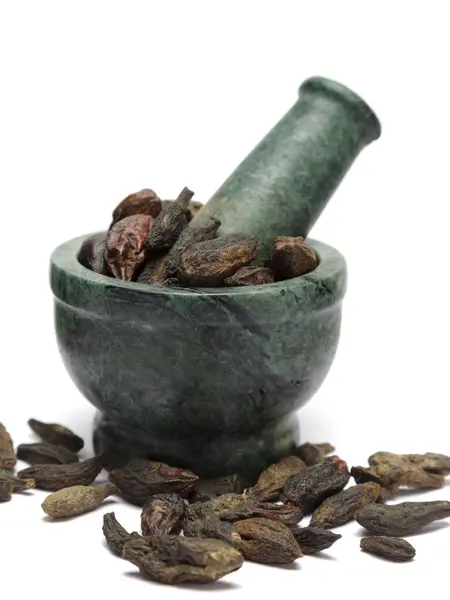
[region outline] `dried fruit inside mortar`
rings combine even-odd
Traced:
[[[227,278],[223,281],[224,285],[231,287],[234,286],[248,286],[268,284],[273,283],[275,280],[273,271],[266,267],[247,266],[241,268],[233,275]]]
[[[78,256],[79,262],[85,267],[99,274],[108,275],[108,267],[105,256],[106,246],[107,232],[102,232],[89,237],[83,241]]]
[[[117,222],[109,231],[106,242],[106,261],[111,272],[116,278],[127,281],[131,281],[135,279],[145,259],[145,243],[150,230],[153,226],[154,220],[151,216],[138,214],[123,219]]]
[[[303,237],[285,237],[281,236],[276,238],[270,250],[265,265],[272,270],[277,281],[289,279],[303,275],[315,269],[318,263],[318,259],[314,250],[308,246]]]
[[[191,199],[194,194],[190,189],[184,188],[176,200],[170,204],[166,203],[163,206],[161,211],[155,220],[150,230],[145,244],[147,252],[158,250],[166,250],[172,247],[187,224],[187,220],[186,213]]]
[[[143,189],[135,193],[129,195],[121,201],[114,211],[111,227],[124,218],[140,214],[144,215],[148,215],[154,218],[158,216],[162,208],[162,204],[161,200],[153,190],[149,189]]]

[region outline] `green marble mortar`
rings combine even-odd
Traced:
[[[312,273],[292,280],[248,288],[192,289],[162,288],[112,279],[85,269],[76,259],[85,235],[61,245],[51,256],[51,284],[54,296],[56,334],[61,355],[71,377],[82,394],[99,409],[94,436],[95,450],[113,450],[119,465],[132,456],[145,456],[188,468],[205,478],[237,472],[251,482],[264,467],[290,452],[300,438],[296,410],[309,400],[322,384],[333,362],[339,339],[342,302],[346,286],[346,264],[340,252],[318,241],[308,240],[319,256],[320,264]],[[381,135],[378,120],[364,101],[342,85],[322,78],[311,78],[301,86],[299,100],[242,163],[194,219],[193,228],[212,214],[223,221],[219,233],[244,232],[258,236],[266,249],[277,235],[306,235],[344,175],[363,147]]]

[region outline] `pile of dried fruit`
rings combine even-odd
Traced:
[[[176,200],[161,200],[152,189],[144,189],[127,197],[114,209],[112,222],[108,231],[89,237],[82,245],[78,258],[82,265],[100,274],[112,276],[127,281],[134,281],[154,285],[196,287],[243,286],[267,284],[303,275],[316,268],[318,261],[316,254],[301,237],[277,237],[262,267],[251,264],[258,260],[258,239],[244,234],[235,234],[216,237],[221,222],[213,217],[202,226],[194,229],[187,225],[202,207],[200,203],[192,202],[193,192],[185,187]]]
[[[30,427],[43,439],[41,443],[20,445],[15,453],[11,437],[0,423],[0,501],[11,500],[11,492],[22,492],[33,487],[54,492],[42,502],[42,509],[53,518],[76,516],[98,507],[106,497],[116,494],[141,507],[141,533],[129,533],[120,525],[113,512],[103,515],[103,533],[112,552],[136,565],[143,574],[153,580],[168,584],[214,581],[240,568],[245,559],[266,564],[290,563],[300,557],[330,548],[342,535],[330,531],[354,519],[371,534],[360,541],[361,550],[395,561],[404,561],[415,557],[415,548],[401,537],[411,535],[436,520],[450,517],[450,501],[407,502],[391,505],[383,504],[401,488],[441,488],[450,472],[450,456],[432,453],[399,455],[380,451],[370,457],[368,467],[356,466],[349,471],[346,462],[334,455],[328,457],[335,449],[329,444],[303,444],[294,450],[293,454],[268,467],[259,477],[255,485],[245,490],[239,475],[231,475],[213,480],[201,480],[192,472],[143,458],[132,459],[125,467],[111,470],[108,483],[91,485],[107,462],[105,456],[98,456],[79,462],[76,454],[83,446],[83,440],[65,427],[29,420]],[[17,457],[33,465],[15,475],[13,471]],[[305,515],[311,515],[309,526],[301,527],[299,523]],[[346,488],[351,477],[356,484]]]

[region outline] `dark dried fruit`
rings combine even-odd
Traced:
[[[22,479],[17,477],[10,471],[0,469],[0,483],[6,481],[13,484],[12,491],[15,493],[19,493],[35,487],[35,483],[34,479]]]
[[[150,230],[156,221],[149,215],[144,215],[138,214],[123,219],[116,223],[109,231],[106,242],[106,261],[111,272],[116,278],[127,281],[131,281],[135,279],[146,257],[145,255],[144,246]]]
[[[50,494],[44,501],[41,506],[44,512],[48,515],[55,518],[60,518],[71,517],[86,513],[96,508],[107,498],[117,492],[116,487],[110,483],[96,485],[78,485],[65,488]]]
[[[289,478],[284,485],[281,500],[299,507],[304,514],[311,513],[327,498],[341,491],[347,483],[350,477],[345,461],[336,456],[326,458],[316,465],[312,466],[300,473]]]
[[[221,521],[218,517],[212,516],[201,519],[185,522],[183,532],[185,536],[190,537],[215,538],[229,543],[236,547],[239,547],[241,539],[235,528],[234,524],[226,521]]]
[[[195,201],[191,201],[188,206],[188,209],[186,215],[190,222],[203,207],[204,206],[201,202]]]
[[[178,494],[159,494],[151,497],[144,506],[141,515],[141,529],[143,535],[160,534],[172,534],[179,533],[181,529],[181,525],[185,510],[185,505],[182,497]]]
[[[273,245],[270,250],[265,266],[271,268],[274,273],[276,281],[289,279],[303,275],[317,268],[318,260],[313,248],[308,247],[303,237],[285,237],[281,236],[276,238]]]
[[[18,477],[25,479],[30,478],[35,480],[37,488],[50,491],[57,491],[69,487],[77,485],[90,485],[96,478],[104,466],[104,456],[98,456],[78,463],[59,465],[34,465],[19,472]]]
[[[230,493],[237,494],[242,494],[244,490],[244,486],[242,478],[238,475],[235,474],[210,480],[200,480],[193,489],[189,497],[190,502],[204,502],[212,499],[218,496]]]
[[[120,557],[122,556],[123,547],[125,543],[131,540],[141,538],[140,534],[136,532],[128,533],[117,520],[114,511],[110,513],[106,513],[103,518],[103,525],[102,530],[108,546],[112,553]]]
[[[350,473],[353,478],[357,484],[371,482],[378,483],[381,487],[383,484],[383,479],[376,472],[373,468],[368,468],[359,466],[351,467]]]
[[[261,473],[255,486],[249,489],[249,495],[255,498],[259,501],[275,501],[279,500],[280,494],[287,479],[292,476],[297,474],[306,469],[305,463],[300,459],[295,456],[287,456],[276,463],[271,465]]]
[[[68,428],[58,424],[41,422],[35,419],[29,419],[28,424],[33,431],[42,438],[43,441],[53,444],[62,446],[74,452],[79,452],[84,447],[84,443],[83,439],[76,435]]]
[[[195,538],[164,535],[160,536],[148,536],[144,538],[129,541],[124,545],[122,557],[139,567],[141,573],[151,579],[165,584],[196,583],[208,583],[216,580],[240,568],[243,563],[243,558],[240,552],[227,543],[217,539]]]
[[[250,286],[268,284],[273,283],[275,279],[272,270],[266,267],[247,266],[241,268],[232,276],[227,278],[223,281],[224,285],[231,287],[234,286]]]
[[[290,529],[281,523],[262,518],[253,518],[235,523],[236,530],[241,537],[240,550],[246,559],[256,562],[266,564],[279,564],[292,562],[303,555],[301,550]]]
[[[413,488],[427,488],[436,489],[444,486],[445,482],[443,475],[436,474],[425,470],[418,464],[401,455],[387,452],[377,452],[369,458],[369,463],[373,470],[383,480],[383,486],[394,491],[401,486]]]
[[[169,204],[165,202],[161,211],[155,220],[146,241],[146,251],[151,251],[168,249],[172,247],[187,224],[187,219],[186,214],[190,200],[194,194],[192,191],[185,187],[175,201]]]
[[[296,448],[293,452],[294,455],[298,457],[308,466],[312,466],[317,464],[323,460],[326,456],[334,452],[335,448],[331,444],[327,443],[311,444],[313,443],[304,443]]]
[[[129,501],[142,507],[152,495],[170,493],[186,493],[197,483],[198,477],[188,470],[172,467],[164,463],[151,461],[144,459],[132,459],[126,467],[111,471],[109,478],[117,487],[123,496]]]
[[[0,423],[0,469],[13,469],[16,463],[16,458],[11,437],[6,429],[2,423]]]
[[[154,252],[146,261],[142,270],[137,279],[138,283],[143,283],[151,285],[163,285],[166,280],[166,266],[168,258],[168,253],[164,251],[165,252]]]
[[[247,265],[257,258],[258,250],[258,241],[253,236],[231,234],[196,244],[189,247],[182,254],[178,270],[178,278],[186,285],[204,287],[213,287],[221,284],[224,279],[233,275],[242,267]]]
[[[78,261],[85,267],[99,274],[106,275],[108,274],[108,267],[105,258],[107,232],[100,232],[102,233],[95,234],[84,240],[80,249],[78,256]]]
[[[357,512],[355,516],[357,522],[374,535],[397,536],[407,536],[413,534],[434,521],[450,517],[450,502],[446,501],[431,501],[427,502],[406,502],[394,505],[369,504]]]
[[[300,548],[302,553],[306,555],[313,554],[330,548],[336,541],[342,537],[340,534],[337,534],[327,529],[323,529],[319,527],[303,527],[297,526],[291,530]]]
[[[13,489],[13,482],[6,479],[2,479],[4,480],[0,480],[0,502],[6,502],[10,500]]]
[[[43,443],[23,444],[19,445],[17,449],[17,455],[18,459],[22,460],[32,465],[39,464],[69,464],[78,462],[78,458],[76,454],[64,447],[42,442]]]
[[[145,215],[149,215],[155,219],[161,211],[162,205],[161,200],[153,190],[149,189],[143,189],[135,193],[129,195],[123,200],[119,204],[115,209],[113,213],[113,219],[111,227],[121,220],[127,217],[140,214]]]
[[[367,504],[371,504],[377,501],[379,497],[381,488],[379,484],[368,482],[370,483],[359,484],[342,491],[326,499],[313,513],[310,523],[311,527],[315,526],[320,527],[325,529],[332,528],[345,524],[353,519],[357,511]]]
[[[369,536],[371,537],[362,538],[360,542],[361,551],[371,553],[392,561],[401,561],[401,562],[410,560],[415,557],[416,552],[413,546],[405,540],[400,538],[385,536]]]

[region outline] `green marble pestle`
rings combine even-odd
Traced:
[[[59,349],[66,368],[81,393],[98,408],[94,437],[95,451],[110,451],[117,466],[134,456],[144,456],[187,468],[205,478],[238,473],[250,484],[265,467],[291,452],[300,437],[296,412],[321,386],[332,364],[339,341],[342,302],[346,287],[346,265],[341,253],[326,244],[309,239],[320,260],[316,269],[304,276],[268,285],[239,288],[191,289],[158,287],[117,280],[86,269],[77,259],[85,235],[58,246],[51,258],[51,285],[54,296],[55,326]],[[213,214],[222,220],[220,233],[239,232],[250,233],[261,239],[265,251],[277,235],[306,235],[344,175],[362,148],[380,135],[380,127],[374,113],[357,95],[339,84],[322,78],[311,78],[302,85],[298,102],[241,164],[191,222],[194,227]]]

